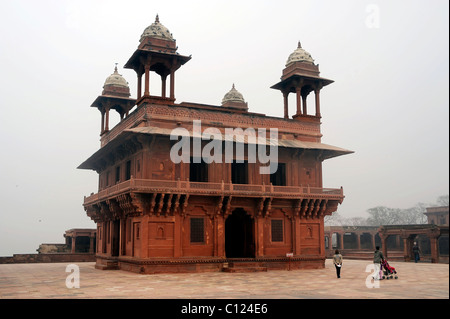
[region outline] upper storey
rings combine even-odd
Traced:
[[[106,79],[101,96],[93,103],[102,113],[101,147],[105,146],[122,134],[154,134],[168,135],[173,128],[183,127],[191,131],[193,120],[201,120],[204,127],[215,127],[222,131],[227,128],[262,128],[268,130],[276,127],[279,134],[278,138],[288,147],[301,148],[307,145],[297,142],[317,143],[309,146],[317,149],[330,148],[321,144],[322,135],[320,129],[321,120],[319,94],[322,87],[334,81],[320,77],[319,69],[311,55],[299,43],[296,49],[289,55],[282,73],[281,82],[271,87],[282,91],[284,98],[284,118],[269,116],[258,113],[249,112],[248,103],[234,85],[224,96],[219,105],[209,105],[185,102],[175,103],[175,72],[192,57],[180,55],[173,35],[160,21],[158,15],[153,23],[145,28],[140,37],[138,47],[123,67],[133,69],[137,75],[137,100],[129,99],[130,93],[127,81],[119,74],[116,67],[113,73]],[[292,120],[288,113],[287,95],[293,92],[297,94],[297,110]],[[150,72],[154,72],[161,77],[161,92],[150,92]],[[121,121],[110,131],[108,125],[110,109],[115,109],[121,114]],[[307,111],[307,96],[313,90],[315,94],[315,115]],[[129,111],[136,105],[136,109],[128,115]],[[339,150],[334,156],[342,154]]]

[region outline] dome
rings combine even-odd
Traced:
[[[142,41],[144,37],[149,37],[158,38],[166,40],[175,41],[172,36],[172,35],[168,29],[159,22],[159,16],[157,15],[154,23],[149,26],[146,28],[141,36],[140,41]]]
[[[286,66],[290,65],[291,63],[298,62],[305,62],[314,63],[314,61],[310,54],[302,48],[300,42],[298,42],[298,47],[289,57],[286,63]]]
[[[234,83],[232,87],[232,88],[229,92],[225,94],[224,98],[222,100],[222,105],[226,103],[227,102],[240,102],[245,103],[245,101],[242,94],[238,91],[235,88]]]
[[[113,74],[112,74],[105,80],[104,87],[109,85],[120,86],[128,88],[128,82],[119,74],[117,68],[117,64],[115,68],[115,69]]]

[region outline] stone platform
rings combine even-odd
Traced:
[[[113,298],[134,299],[138,298],[149,299],[172,299],[176,298],[191,299],[312,299],[449,299],[449,264],[443,264],[399,262],[394,261],[389,264],[397,269],[399,278],[395,280],[384,280],[377,282],[380,288],[368,288],[366,283],[375,284],[370,280],[371,272],[366,272],[366,267],[372,264],[368,260],[345,260],[340,279],[336,278],[334,266],[328,258],[323,269],[283,270],[270,270],[266,272],[235,273],[229,272],[219,272],[176,274],[163,274],[143,275],[120,270],[97,270],[94,262],[81,262],[75,264],[79,267],[80,281],[80,288],[67,288],[66,279],[72,272],[66,272],[67,263],[0,264],[0,299],[31,299],[35,298],[46,299]]]

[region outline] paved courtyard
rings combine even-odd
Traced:
[[[68,288],[76,283],[75,278],[76,272],[70,269],[65,270],[68,263],[15,264],[0,264],[0,298],[4,299],[45,298],[43,299],[103,298],[192,299],[303,299],[307,298],[322,299],[367,299],[449,299],[449,264],[443,264],[392,262],[391,265],[397,269],[399,278],[374,282],[370,280],[372,271],[365,272],[371,261],[359,260],[345,260],[342,270],[341,278],[337,280],[331,260],[327,260],[325,269],[309,270],[275,271],[248,273],[230,273],[216,272],[210,273],[142,275],[119,270],[103,271],[95,269],[93,262],[77,263],[79,271],[79,288]]]

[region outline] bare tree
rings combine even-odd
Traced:
[[[437,204],[440,206],[449,206],[449,195],[442,195],[440,196],[439,196],[437,200]]]

